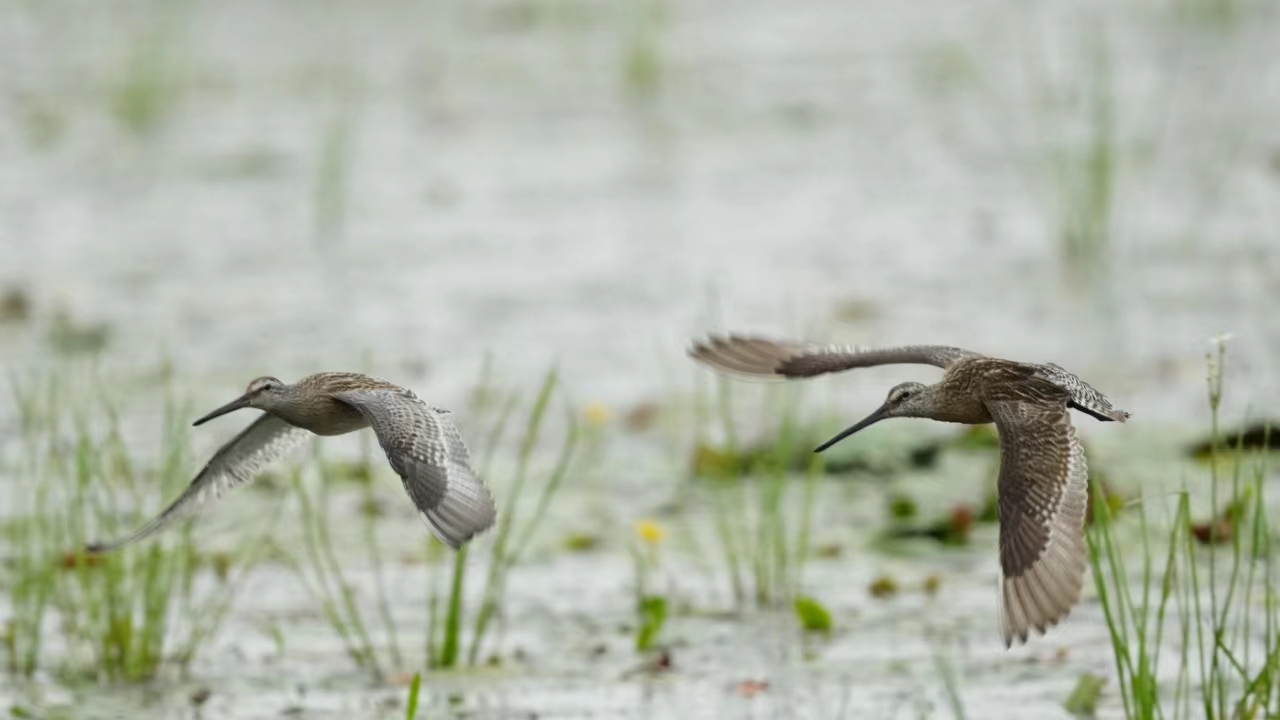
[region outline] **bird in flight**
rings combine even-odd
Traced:
[[[242,408],[255,408],[266,412],[218,450],[172,505],[131,534],[117,541],[89,544],[88,552],[108,552],[150,536],[210,506],[231,490],[251,482],[266,467],[302,443],[309,434],[340,435],[371,426],[391,466],[402,479],[404,487],[434,536],[455,550],[493,524],[496,512],[492,496],[471,467],[468,448],[448,411],[429,406],[409,390],[386,381],[356,373],[325,372],[309,376],[291,385],[270,376],[252,380],[243,395],[194,422],[195,426]]]
[[[945,369],[941,381],[931,385],[908,381],[892,388],[880,408],[815,449],[818,453],[851,435],[882,420],[895,417],[912,417],[967,424],[995,423],[1000,437],[1001,461],[998,479],[999,551],[1001,569],[1000,622],[1005,646],[1025,642],[1032,629],[1041,633],[1066,617],[1079,597],[1088,560],[1084,529],[1087,504],[1087,469],[1084,453],[1070,418],[1069,409],[1076,409],[1102,421],[1126,422],[1129,413],[1115,408],[1103,394],[1057,364],[1031,364],[995,358],[955,347],[923,345],[867,350],[850,346],[812,346],[744,336],[712,337],[693,345],[689,354],[696,360],[726,374],[757,378],[803,378],[850,369],[889,364],[926,364]]]

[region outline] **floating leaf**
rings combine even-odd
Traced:
[[[880,598],[885,598],[896,594],[898,590],[898,583],[892,578],[886,575],[882,575],[874,580],[869,586],[868,591],[873,597]]]
[[[806,631],[828,633],[832,630],[833,624],[831,616],[827,609],[815,599],[805,596],[800,596],[795,599],[794,608],[801,625]]]
[[[567,534],[563,541],[564,547],[571,552],[583,552],[591,550],[597,547],[600,542],[600,538],[593,534],[578,532]]]
[[[892,519],[897,520],[905,520],[913,518],[918,514],[918,508],[916,502],[911,497],[904,495],[894,495],[889,502],[889,513]]]

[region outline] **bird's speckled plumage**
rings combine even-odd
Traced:
[[[876,350],[798,345],[745,336],[711,337],[690,349],[693,358],[722,372],[765,378],[799,378],[851,368],[900,363],[931,364],[946,370],[937,384],[902,383],[891,390],[883,406],[818,449],[887,417],[920,417],[967,424],[995,423],[1001,439],[1001,466],[998,481],[1000,526],[1001,598],[1001,629],[1006,645],[1025,641],[1032,629],[1043,632],[1066,616],[1080,595],[1087,556],[1083,531],[1087,502],[1087,466],[1067,408],[1076,408],[1104,421],[1125,421],[1130,414],[1114,407],[1104,395],[1058,365],[1013,362],[947,346],[911,346]]]
[[[109,551],[144,538],[213,504],[230,490],[250,482],[266,466],[300,444],[307,434],[336,435],[372,427],[393,469],[402,477],[405,488],[435,536],[455,549],[493,524],[496,512],[492,496],[471,468],[469,452],[448,411],[428,406],[411,391],[381,379],[353,373],[319,373],[289,386],[272,377],[255,378],[241,397],[197,421],[197,425],[225,413],[245,407],[259,408],[267,412],[221,448],[181,495],[158,516],[121,541],[90,545],[90,551]]]

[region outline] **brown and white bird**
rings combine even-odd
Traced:
[[[968,424],[995,423],[1000,437],[1001,461],[997,487],[1000,525],[999,550],[1002,573],[1000,619],[1005,645],[1025,641],[1033,628],[1041,633],[1067,616],[1079,596],[1087,563],[1087,550],[1084,534],[1087,500],[1087,466],[1067,408],[1074,408],[1103,421],[1124,422],[1130,414],[1114,407],[1106,397],[1073,374],[1054,364],[1030,364],[995,358],[955,347],[927,345],[865,350],[849,346],[808,346],[752,337],[711,337],[692,346],[691,357],[717,370],[739,376],[761,378],[804,378],[848,369],[889,364],[927,364],[945,369],[942,379],[932,386],[910,381],[893,387],[881,407],[816,449],[817,453],[881,420],[894,417],[913,417]]]
[[[229,491],[252,481],[265,467],[294,449],[310,434],[340,435],[371,426],[390,464],[403,480],[404,487],[433,534],[454,550],[493,524],[496,512],[492,496],[471,467],[468,450],[448,411],[427,405],[410,390],[363,374],[330,372],[311,375],[290,386],[271,376],[254,379],[243,395],[194,422],[195,426],[242,408],[262,409],[265,413],[217,451],[184,492],[159,515],[122,540],[88,545],[89,552],[111,551],[147,537],[213,504]]]

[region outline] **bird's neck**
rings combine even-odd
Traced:
[[[954,423],[979,424],[991,422],[991,417],[985,406],[970,392],[957,392],[940,383],[925,388],[918,397],[918,402],[914,404],[909,416]]]
[[[354,408],[323,393],[304,392],[292,388],[261,408],[279,417],[292,425],[308,430],[319,435],[340,435],[366,427],[368,423],[364,416]]]

